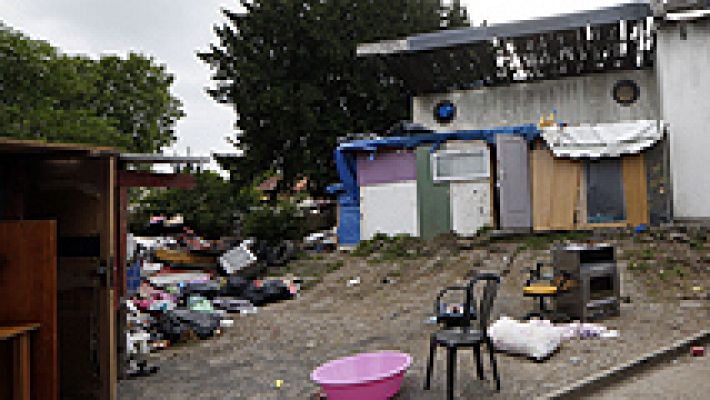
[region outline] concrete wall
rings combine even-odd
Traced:
[[[663,118],[670,126],[669,132],[671,177],[673,188],[673,204],[674,218],[687,219],[710,218],[710,175],[707,171],[710,158],[710,21],[704,20],[687,23],[687,38],[681,38],[681,26],[668,24],[662,27],[657,37],[657,67],[660,85]]]
[[[413,102],[413,120],[436,130],[482,129],[494,127],[538,123],[540,115],[549,115],[553,110],[557,110],[558,119],[569,124],[613,122],[638,119],[657,119],[659,114],[657,83],[655,72],[651,70],[634,70],[593,74],[584,76],[509,85],[475,90],[457,91],[451,93],[427,95],[415,98]],[[637,82],[641,90],[639,100],[631,106],[621,106],[612,99],[612,88],[619,79],[631,79]],[[433,120],[433,107],[444,98],[453,101],[457,107],[457,117],[451,124],[441,125]]]

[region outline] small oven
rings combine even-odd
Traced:
[[[553,265],[556,274],[565,274],[571,281],[567,291],[558,295],[556,302],[557,310],[568,315],[573,319],[585,321],[619,314],[620,293],[618,269],[616,263],[614,247],[606,244],[574,244],[570,245],[559,245],[553,249]]]

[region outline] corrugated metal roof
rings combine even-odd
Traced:
[[[627,154],[637,154],[653,145],[662,138],[663,128],[663,121],[649,120],[634,121],[565,127],[555,126],[542,129],[542,136],[553,152],[555,157],[580,158],[602,158],[617,157]]]

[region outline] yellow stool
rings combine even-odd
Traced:
[[[541,270],[542,264],[538,263],[536,269],[530,271],[530,277],[526,282],[523,288],[523,295],[526,297],[533,297],[538,299],[539,303],[538,310],[530,312],[524,316],[525,321],[534,317],[542,319],[549,319],[555,321],[568,321],[569,317],[562,313],[547,308],[545,299],[552,299],[568,289],[571,281],[568,280],[566,276],[557,277],[551,280],[543,280],[541,277]]]

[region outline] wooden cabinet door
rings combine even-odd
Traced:
[[[55,221],[47,220],[26,221],[0,221],[0,324],[27,323],[39,323],[41,327],[31,336],[30,351],[31,398],[39,400],[54,400],[58,398],[57,314],[57,268],[56,245],[57,230]],[[2,356],[0,371],[6,361]]]

